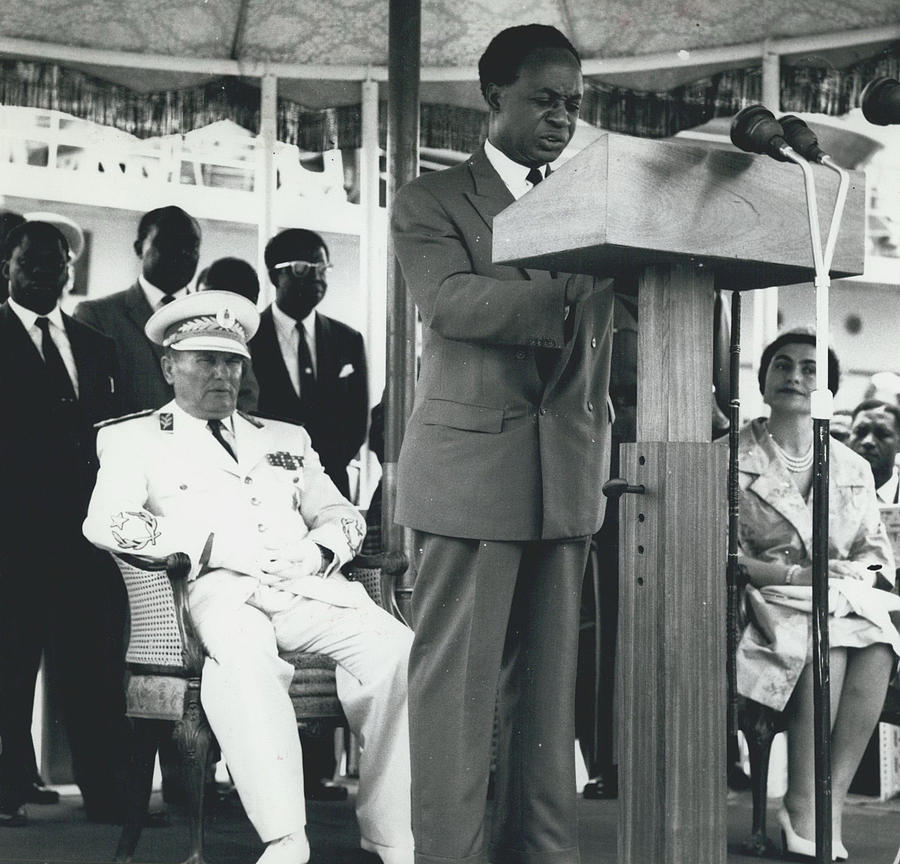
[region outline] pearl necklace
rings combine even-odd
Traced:
[[[813,445],[811,441],[808,451],[803,455],[799,457],[794,457],[787,453],[778,443],[772,435],[768,433],[777,455],[788,471],[795,474],[799,474],[809,470],[813,462]]]

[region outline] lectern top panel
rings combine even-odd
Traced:
[[[803,176],[799,166],[730,150],[689,146],[607,133],[494,219],[493,261],[540,269],[607,275],[621,268],[660,262],[692,261],[714,269],[721,286],[740,290],[811,281],[814,272]],[[851,184],[831,270],[835,278],[864,272],[865,180],[863,172],[851,172]],[[822,238],[826,238],[837,193],[837,175],[821,166],[814,166]]]

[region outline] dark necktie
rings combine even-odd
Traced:
[[[316,382],[311,355],[303,324],[297,323],[299,337],[298,344],[298,365],[300,392],[301,413],[303,421],[309,421],[313,406],[313,400]]]
[[[236,462],[237,460],[235,453],[231,446],[224,437],[222,429],[223,425],[222,421],[218,419],[210,419],[207,424],[213,436]]]
[[[41,332],[41,349],[48,374],[50,378],[53,391],[63,400],[75,400],[76,396],[71,379],[60,354],[49,332],[49,318],[41,316],[36,319],[36,325]]]
[[[534,186],[538,185],[544,179],[544,175],[540,169],[535,167],[532,167],[526,176],[526,180]]]
[[[164,295],[159,302],[160,307],[167,305],[175,300],[174,296],[170,294],[164,294]]]

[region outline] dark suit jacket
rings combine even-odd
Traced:
[[[262,312],[260,326],[250,345],[253,366],[259,385],[258,411],[263,415],[304,425],[327,473],[345,496],[348,491],[347,466],[365,440],[368,410],[367,370],[363,340],[359,332],[332,318],[316,313],[316,388],[309,417],[303,415],[299,397],[294,389],[280,349],[270,306]]]
[[[118,414],[116,351],[110,339],[66,315],[62,315],[78,372],[79,397],[75,403],[63,404],[51,395],[49,380],[42,358],[16,314],[4,303],[0,308],[0,404],[4,422],[0,423],[0,561],[20,566],[23,561],[32,561],[50,547],[83,544],[81,528],[97,471],[94,423]]]
[[[423,321],[422,361],[413,412],[407,427],[398,466],[397,521],[412,528],[453,537],[516,541],[584,536],[598,531],[605,507],[600,485],[609,477],[611,411],[607,407],[612,328],[613,280],[527,270],[492,263],[492,218],[515,200],[481,149],[461,165],[420,177],[400,190],[393,204],[392,231],[396,254]],[[565,322],[565,286],[568,279],[583,280],[587,295],[570,310],[571,321]],[[560,349],[546,382],[539,374],[535,349]]]
[[[114,341],[119,362],[122,386],[121,403],[122,413],[126,414],[148,409],[156,409],[169,402],[174,396],[171,386],[166,383],[160,365],[163,349],[150,341],[144,333],[144,327],[153,312],[140,285],[136,283],[127,289],[98,299],[83,301],[74,311],[75,317],[110,337]],[[242,410],[254,410],[256,406],[256,383],[250,364],[246,364],[238,404]]]

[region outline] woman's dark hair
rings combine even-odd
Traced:
[[[813,329],[802,327],[786,331],[777,336],[763,351],[761,356],[758,377],[760,392],[765,393],[765,380],[770,363],[779,349],[785,345],[797,343],[815,345],[817,339]],[[835,395],[839,387],[840,370],[838,357],[829,345],[828,352],[828,389]]]
[[[516,81],[524,62],[530,54],[537,50],[547,48],[559,48],[571,53],[580,66],[581,62],[579,54],[564,34],[555,27],[539,24],[530,24],[511,27],[500,31],[491,41],[481,57],[478,64],[481,92],[485,97],[488,84],[508,85]]]

